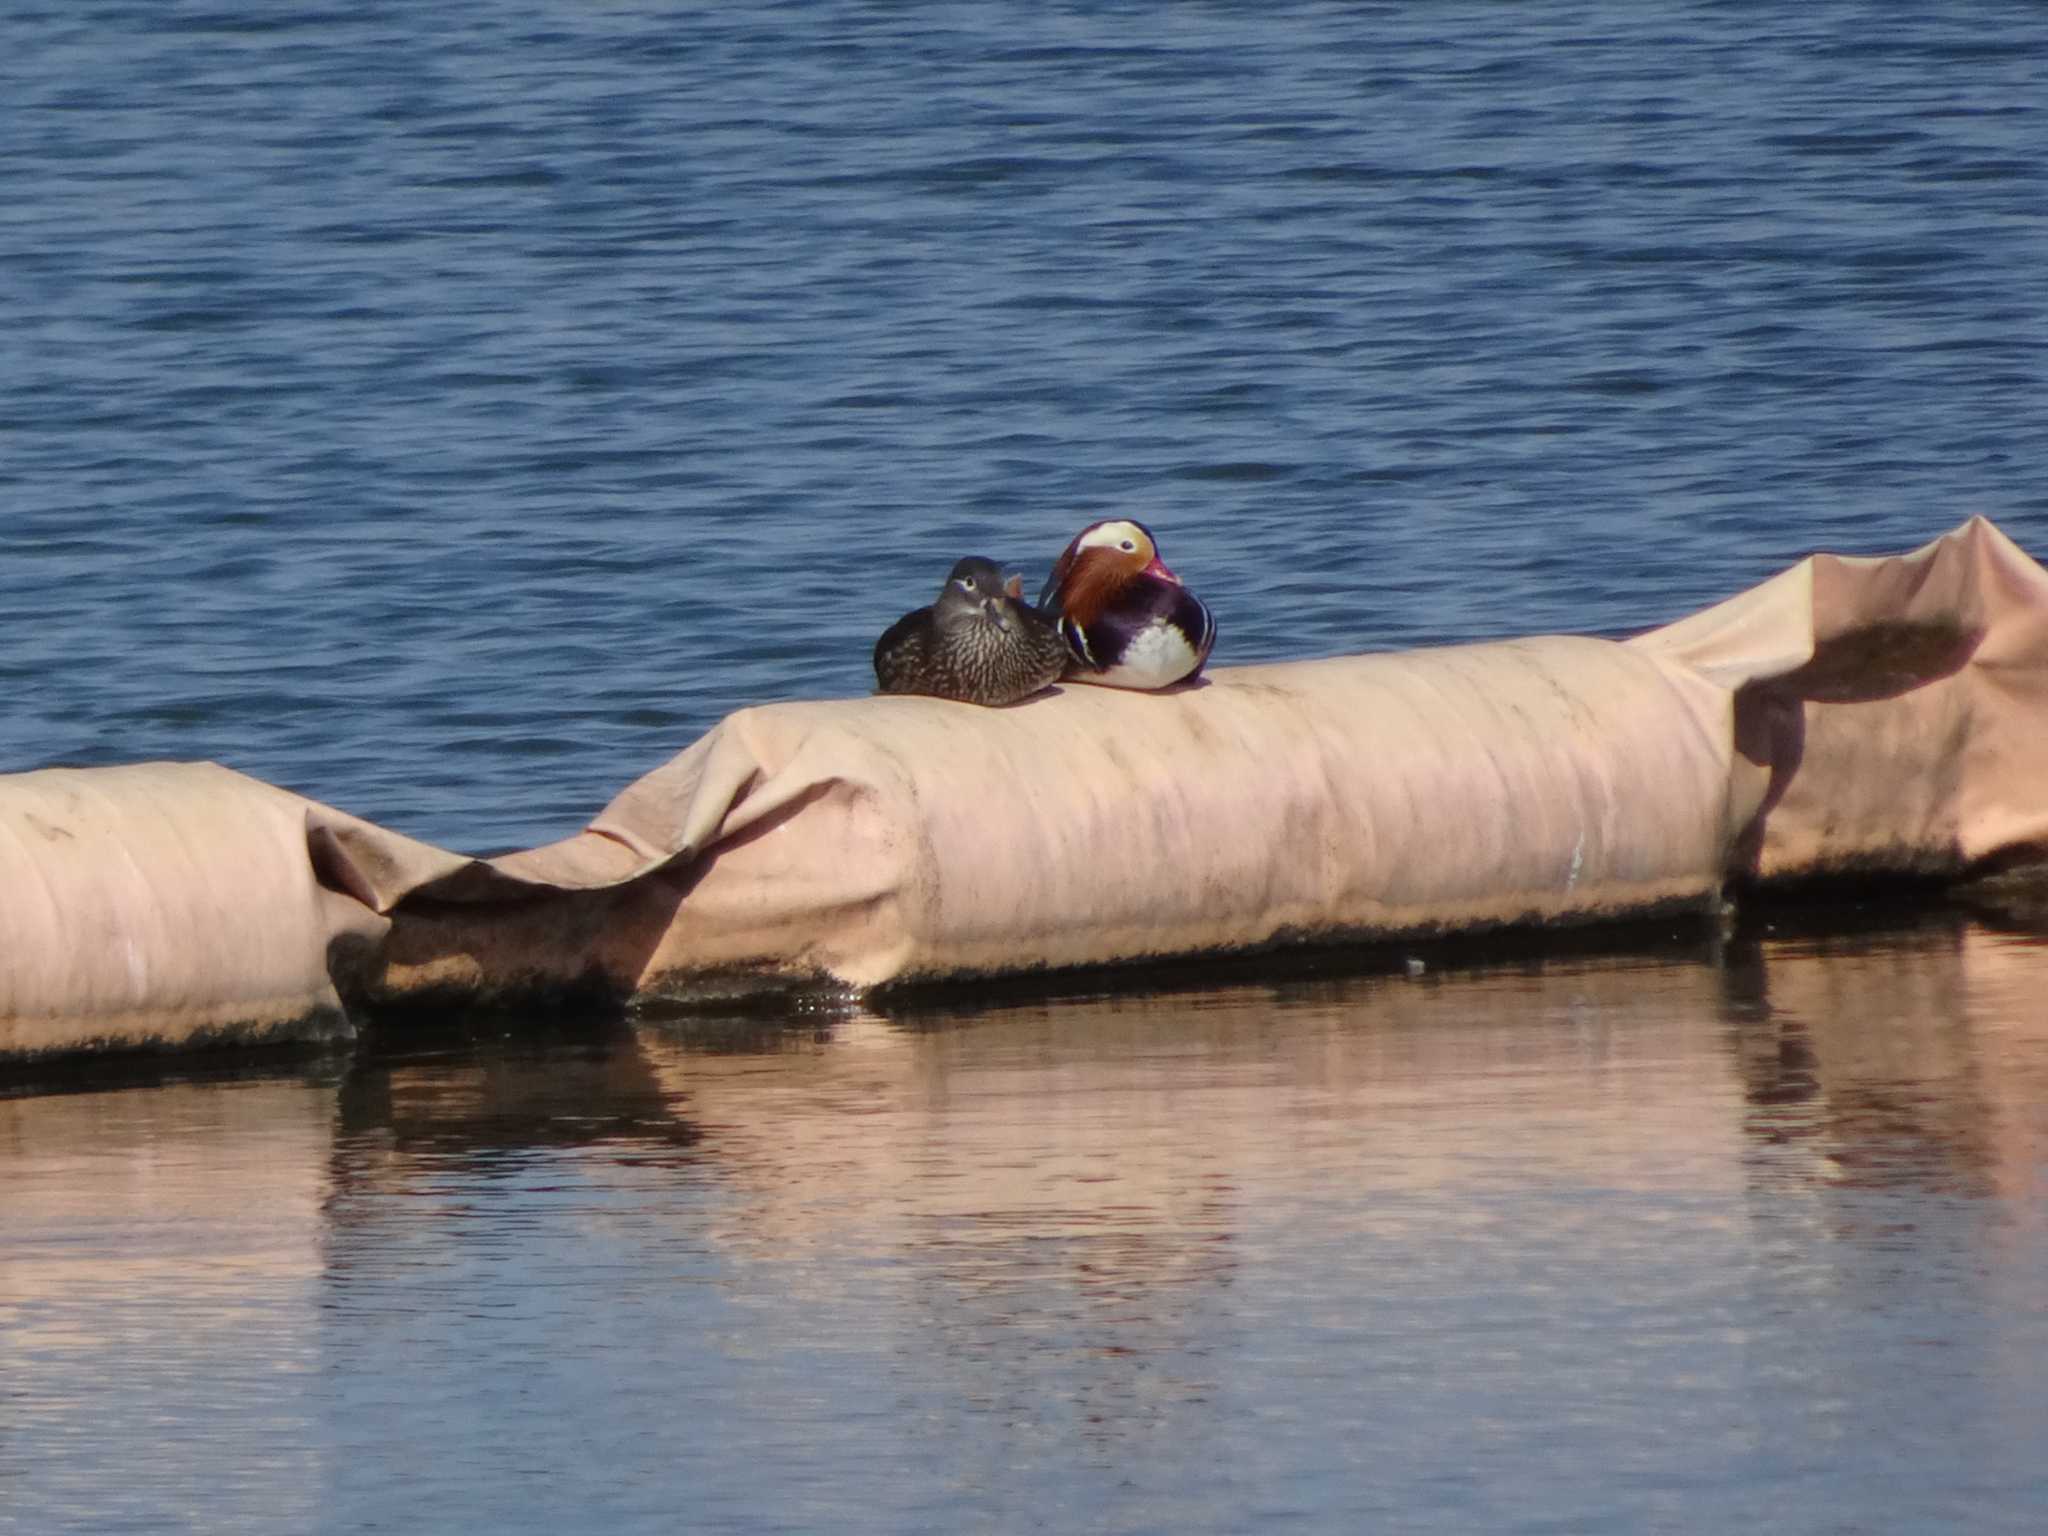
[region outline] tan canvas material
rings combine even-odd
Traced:
[[[574,838],[484,862],[434,848],[212,765],[155,764],[0,776],[0,1056],[311,1034],[346,1027],[341,1001],[593,984],[613,993],[697,993],[824,982],[848,987],[1526,923],[1577,923],[1717,903],[1725,880],[1872,871],[1949,876],[2042,860],[2048,837],[2048,574],[1984,520],[1891,559],[1815,556],[1752,591],[1628,643],[1556,637],[1211,671],[1197,686],[1151,695],[1068,684],[1006,710],[895,696],[745,708],[621,794]]]

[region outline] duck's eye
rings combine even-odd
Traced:
[[[1135,552],[1136,547],[1135,542],[1129,539],[1125,539],[1120,542],[1120,548],[1125,552]]]

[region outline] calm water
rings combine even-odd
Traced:
[[[738,705],[866,690],[871,638],[970,551],[1041,572],[1082,522],[1139,515],[1222,618],[1219,664],[1555,629],[1625,632],[1676,617],[1821,548],[1891,552],[1982,511],[2048,554],[2048,28],[2037,5],[839,6],[91,4],[0,15],[0,659],[7,768],[207,756],[457,849],[554,838]],[[2042,950],[1951,922],[1900,935],[1438,977],[1308,982],[906,1018],[538,1031],[530,1041],[413,1043],[303,1072],[0,1101],[0,1529],[705,1530],[2022,1530],[2045,1500]]]
[[[0,1100],[0,1178],[9,1220],[0,1262],[0,1527],[64,1530],[895,1531],[2036,1531],[2048,1497],[2048,1055],[2040,942],[1950,921],[1872,941],[1770,939],[1726,952],[1025,1004],[971,1013],[637,1029],[442,1049],[404,1044],[308,1075]]]

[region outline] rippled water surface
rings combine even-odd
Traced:
[[[1981,511],[2047,554],[2048,28],[2032,3],[1970,5],[581,5],[29,4],[0,16],[0,678],[7,768],[210,757],[447,846],[478,851],[553,839],[738,705],[867,690],[871,639],[971,551],[1041,573],[1084,521],[1136,514],[1221,617],[1218,663],[1669,620],[1815,550],[1898,551]],[[1902,933],[1391,979],[1326,977],[923,1014],[602,1026],[527,1019],[508,1038],[398,1036],[347,1062],[0,1100],[0,1530],[166,1530],[2034,1531],[2045,1506],[2042,950],[1958,918]]]
[[[1074,530],[1108,511],[1142,516],[1222,619],[1217,664],[1514,633],[1646,628],[1760,579],[1815,548],[1893,552],[1984,511],[2038,553],[2048,548],[2041,461],[2048,282],[2048,37],[2035,5],[1735,8],[1682,4],[1167,7],[533,5],[277,7],[17,4],[0,25],[7,150],[0,162],[0,616],[10,766],[209,756],[464,851],[547,841],[738,705],[867,690],[871,639],[972,550],[1014,561],[1036,581]]]

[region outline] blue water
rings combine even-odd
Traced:
[[[448,9],[83,4],[12,10],[0,26],[0,316],[0,608],[9,766],[207,756],[465,851],[532,843],[573,830],[616,789],[745,703],[866,691],[871,639],[972,550],[1042,573],[1071,533],[1104,512],[1139,515],[1222,618],[1217,664],[1527,632],[1647,628],[1754,582],[1811,550],[1897,551],[1981,511],[2048,551],[2042,398],[2048,342],[2048,35],[2036,7],[1688,6],[669,7],[482,4]]]
[[[557,837],[739,705],[867,691],[872,638],[973,551],[1039,574],[1085,521],[1137,515],[1221,619],[1216,665],[1554,630],[1624,633],[1681,616],[1817,550],[1896,552],[1982,512],[2048,555],[2048,28],[2036,4],[856,5],[24,3],[0,14],[0,768],[210,757],[447,846],[478,852]],[[1792,948],[1405,983],[1308,983],[949,1015],[444,1042],[289,1073],[0,1102],[0,1529],[977,1530],[2033,1530],[2043,1489],[2040,947],[1968,924],[1848,952]]]

